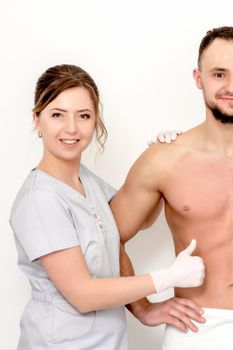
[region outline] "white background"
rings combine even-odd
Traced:
[[[98,0],[14,0],[0,0],[0,22],[1,68],[0,79],[0,145],[1,173],[0,192],[1,196],[0,235],[0,274],[1,278],[0,299],[0,350],[15,349],[19,333],[19,321],[21,313],[30,295],[29,284],[17,267],[17,257],[12,233],[8,224],[9,211],[16,193],[30,169],[36,165],[41,155],[40,141],[32,130],[31,113],[35,83],[40,74],[47,68],[56,64],[69,63],[79,65],[92,75],[100,90],[105,120],[109,135],[105,153],[96,160],[94,147],[85,154],[84,161],[91,169],[118,188],[122,183],[130,166],[141,152],[146,148],[146,141],[157,134],[158,130],[175,129],[185,130],[201,122],[204,117],[204,111],[201,93],[195,86],[192,76],[192,70],[196,64],[198,47],[201,39],[207,30],[217,26],[232,25],[232,0],[192,2],[181,0],[176,1]],[[156,224],[150,229],[139,234],[127,246],[137,273],[145,272],[168,265],[173,260],[173,250],[169,231],[162,215]],[[144,326],[128,314],[128,323],[130,350],[143,350],[161,349],[161,340],[164,327],[150,328]],[[172,291],[163,294],[161,298],[172,296]]]

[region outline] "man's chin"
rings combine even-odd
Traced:
[[[215,119],[220,122],[224,124],[233,124],[233,115],[222,111],[218,108],[211,108],[212,113]]]

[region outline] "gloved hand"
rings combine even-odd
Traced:
[[[147,143],[148,146],[150,146],[157,142],[157,141],[161,143],[172,143],[170,142],[176,140],[177,136],[183,132],[179,130],[177,131],[170,131],[160,132],[158,133],[155,141],[149,140]]]
[[[185,249],[179,253],[172,265],[168,268],[157,271],[150,272],[154,285],[157,292],[163,291],[169,288],[178,287],[184,287],[182,288],[191,287],[197,287],[202,285],[205,275],[205,269],[204,264],[202,258],[195,256],[190,256],[196,247],[196,240],[192,240],[189,246]]]

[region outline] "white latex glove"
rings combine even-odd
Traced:
[[[189,246],[185,249],[179,253],[172,265],[168,268],[162,270],[151,272],[150,274],[153,280],[154,285],[157,292],[160,292],[170,288],[177,287],[184,287],[182,288],[191,287],[197,287],[202,285],[205,275],[205,269],[204,264],[202,258],[195,256],[191,256],[196,247],[196,240],[192,240]]]
[[[155,141],[149,140],[147,143],[148,146],[150,146],[157,142],[164,143],[170,143],[175,140],[176,140],[177,136],[183,132],[179,130],[177,131],[170,131],[160,132],[158,133]]]

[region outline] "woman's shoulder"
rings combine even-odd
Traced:
[[[37,169],[33,169],[28,175],[24,182],[23,183],[18,193],[20,195],[35,194],[41,192],[45,192],[56,193],[56,191],[57,187],[55,179],[47,174]]]
[[[24,181],[15,198],[12,207],[10,215],[11,219],[13,217],[16,210],[20,205],[26,205],[30,206],[33,201],[41,197],[48,196],[56,196],[57,191],[56,190],[56,186],[54,186],[53,182],[42,173],[36,170],[38,169],[33,169],[28,175]]]

